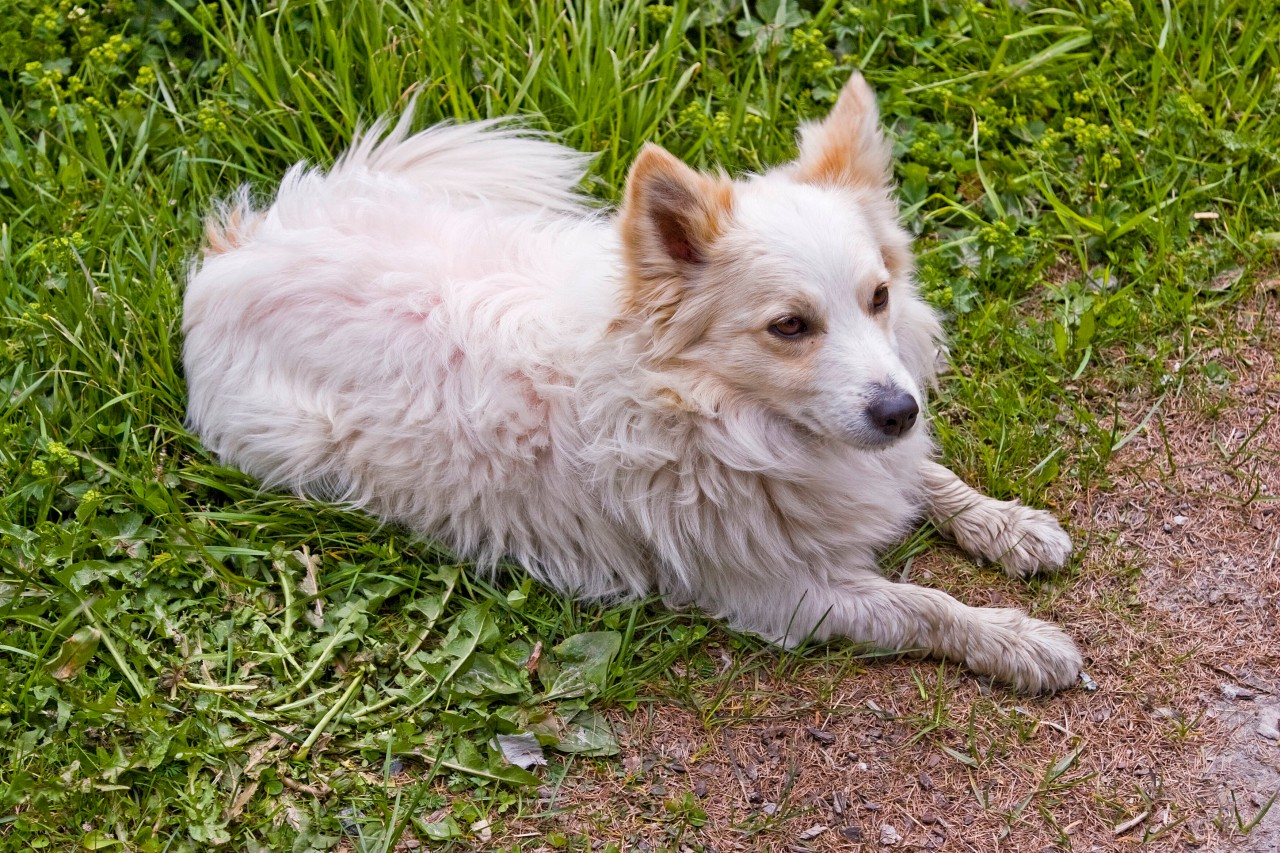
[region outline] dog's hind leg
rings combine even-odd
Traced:
[[[1082,668],[1082,658],[1072,639],[1059,628],[1014,609],[971,607],[938,590],[891,581],[868,569],[824,584],[810,582],[773,590],[769,594],[747,598],[748,611],[737,610],[734,626],[770,636],[788,645],[840,636],[886,649],[924,653],[965,664],[971,671],[990,676],[1026,693],[1052,692],[1075,685]],[[780,628],[773,622],[785,616],[788,622]],[[789,598],[793,603],[789,610],[781,606]]]
[[[1061,568],[1066,563],[1072,548],[1070,539],[1053,516],[1046,511],[1030,508],[1017,501],[1001,501],[984,495],[968,486],[947,468],[931,461],[925,461],[922,468],[927,498],[927,513],[930,521],[969,554],[1000,564],[1009,576],[1024,577],[1043,571]]]

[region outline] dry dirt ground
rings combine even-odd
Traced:
[[[745,673],[691,677],[680,698],[611,715],[624,746],[621,759],[572,765],[560,783],[543,788],[539,817],[510,824],[489,843],[548,850],[549,831],[563,832],[573,848],[636,850],[803,851],[861,850],[1030,851],[1196,850],[1260,853],[1280,850],[1280,804],[1257,820],[1280,787],[1280,747],[1274,731],[1280,708],[1280,296],[1264,284],[1256,297],[1225,314],[1217,331],[1191,342],[1185,381],[1164,391],[1091,389],[1119,408],[1129,441],[1110,459],[1108,481],[1089,491],[1061,492],[1054,510],[1068,519],[1082,558],[1076,578],[1031,589],[971,564],[947,546],[936,547],[910,565],[912,580],[940,585],[972,604],[1019,604],[1068,627],[1084,648],[1096,690],[1077,689],[1053,698],[1026,698],[986,686],[957,668],[926,661],[825,661],[770,658]]]

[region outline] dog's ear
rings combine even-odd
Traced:
[[[705,263],[712,244],[723,233],[732,202],[731,184],[726,178],[699,174],[659,146],[648,144],[641,150],[628,175],[620,223],[626,258],[637,284],[687,277],[693,269]]]
[[[891,150],[881,131],[877,106],[874,94],[862,75],[855,71],[843,88],[834,107],[823,121],[802,124],[799,135],[799,156],[793,176],[796,180],[807,183],[873,189],[887,187],[891,179]]]

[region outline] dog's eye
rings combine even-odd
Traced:
[[[889,291],[887,285],[879,285],[873,293],[872,306],[873,312],[878,313],[882,312],[887,308],[889,300]]]
[[[769,331],[774,335],[785,338],[796,338],[805,334],[808,330],[808,325],[802,318],[794,316],[789,316],[780,320],[769,327]]]

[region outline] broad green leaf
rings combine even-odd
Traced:
[[[548,698],[567,698],[580,697],[601,692],[604,688],[611,663],[621,647],[621,635],[615,631],[584,632],[570,637],[552,649],[551,655],[543,657],[538,669],[540,678],[544,685],[548,685],[547,694]]]
[[[63,681],[73,678],[92,658],[102,638],[101,631],[91,626],[87,626],[77,631],[63,643],[58,657],[47,666],[53,678]]]
[[[561,739],[553,747],[560,752],[595,756],[609,756],[617,754],[620,749],[619,744],[611,726],[604,716],[591,709],[578,712],[564,725]]]

